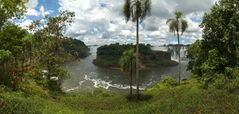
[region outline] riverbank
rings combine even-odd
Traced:
[[[159,60],[157,61],[144,61],[142,67],[142,68],[146,68],[159,67],[167,67],[174,66],[178,65],[178,62],[171,60]],[[111,63],[106,63],[102,61],[104,60],[100,60],[94,59],[93,62],[94,65],[101,67],[109,68],[114,69],[120,69],[120,65],[119,67],[118,63],[113,64],[113,62]]]
[[[148,61],[143,63],[143,65],[141,65],[141,69],[147,69],[159,67],[169,67],[178,65],[178,62],[171,60],[166,60],[162,61]],[[94,65],[105,68],[109,68],[115,70],[121,70],[120,66],[117,64],[108,64],[104,62],[94,59],[93,62]]]
[[[110,92],[103,89],[98,89],[94,91],[90,92],[75,92],[54,96],[40,96],[39,93],[30,95],[19,91],[17,92],[12,92],[6,89],[7,88],[0,87],[0,113],[46,113],[63,114],[61,113],[70,114],[137,114],[190,114],[194,113],[209,114],[215,113],[226,114],[234,114],[239,112],[239,98],[238,94],[228,93],[225,91],[213,89],[207,90],[200,88],[200,84],[196,80],[192,79],[191,80],[183,81],[181,85],[175,85],[169,82],[165,83],[159,83],[151,87],[146,89],[142,94],[149,96],[150,99],[146,99],[141,101],[130,101],[126,99],[127,94],[118,92]]]

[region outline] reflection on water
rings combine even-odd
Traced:
[[[68,63],[65,66],[69,72],[71,76],[70,78],[65,80],[63,84],[63,90],[65,91],[82,90],[92,90],[92,89],[100,87],[111,90],[124,90],[129,89],[129,76],[119,70],[116,70],[98,67],[93,64],[92,65],[92,60],[96,58],[96,51],[97,47],[93,46],[92,45],[91,50],[92,55],[80,61],[76,61]],[[142,90],[146,87],[151,85],[154,83],[159,81],[162,77],[162,76],[169,75],[174,77],[172,78],[178,79],[177,74],[178,76],[178,66],[174,66],[172,67],[162,67],[146,69],[140,71],[140,84]],[[186,71],[187,60],[185,58],[185,48],[183,48],[181,52],[182,58],[181,69],[182,79],[186,79],[189,74],[190,73]],[[177,60],[176,56],[176,52],[174,48],[172,47],[154,47],[153,50],[159,50],[170,51],[172,54],[172,60]],[[133,83],[135,84],[135,78]],[[137,88],[134,85],[133,88]]]

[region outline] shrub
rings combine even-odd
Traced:
[[[179,85],[179,83],[170,76],[165,76],[160,80],[161,81],[155,84],[150,87],[146,88],[146,92],[149,92],[152,93],[150,92],[157,93],[158,90],[162,90],[166,88],[169,89],[169,88],[173,88]]]
[[[162,84],[168,87],[176,87],[178,84],[179,83],[170,76],[166,76],[159,82]]]
[[[237,68],[231,68],[227,67],[223,73],[215,73],[214,76],[214,80],[211,81],[212,84],[208,85],[211,87],[218,89],[224,89],[228,91],[229,92],[237,92],[239,89],[239,70],[238,66]],[[207,75],[209,75],[208,73]]]
[[[43,88],[38,85],[37,84],[36,82],[29,80],[29,81],[25,83],[20,86],[22,91],[28,95],[30,96],[33,95],[37,95],[42,97],[46,97],[49,96],[48,91],[44,90]]]
[[[106,89],[102,88],[97,88],[93,91],[93,95],[96,96],[109,97],[110,95],[108,91]]]

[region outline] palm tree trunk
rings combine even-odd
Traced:
[[[181,65],[180,52],[181,47],[180,46],[179,32],[178,30],[177,32],[178,46],[177,45],[178,50],[177,48],[178,54],[178,61],[179,63],[178,68],[179,82],[180,85],[181,81]]]
[[[133,68],[133,59],[131,59],[130,66],[130,95],[132,98],[132,82]]]
[[[140,95],[139,90],[139,21],[138,16],[136,16],[137,20],[136,21],[136,75],[137,89],[137,99],[139,99],[139,93]]]

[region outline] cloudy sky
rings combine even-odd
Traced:
[[[60,11],[67,10],[75,12],[76,15],[74,19],[72,26],[68,27],[65,34],[72,37],[79,39],[83,41],[88,45],[97,44],[106,44],[118,42],[123,43],[135,43],[135,23],[130,22],[126,23],[123,16],[122,11],[124,0],[28,0],[30,1],[26,4],[28,8],[25,18],[17,22],[20,26],[25,27],[30,24],[32,20],[41,19],[47,14],[54,16],[58,15]],[[189,44],[194,42],[196,40],[201,38],[201,29],[198,25],[201,23],[204,12],[208,12],[214,3],[215,0],[152,0],[152,10],[151,14],[144,22],[140,24],[140,43],[148,43],[154,45],[159,45],[172,43],[176,43],[177,40],[173,34],[168,32],[168,27],[166,24],[166,20],[169,18],[174,18],[173,12],[176,10],[180,10],[185,14],[184,17],[189,23],[189,28],[186,32],[181,38],[181,42],[185,44]]]

